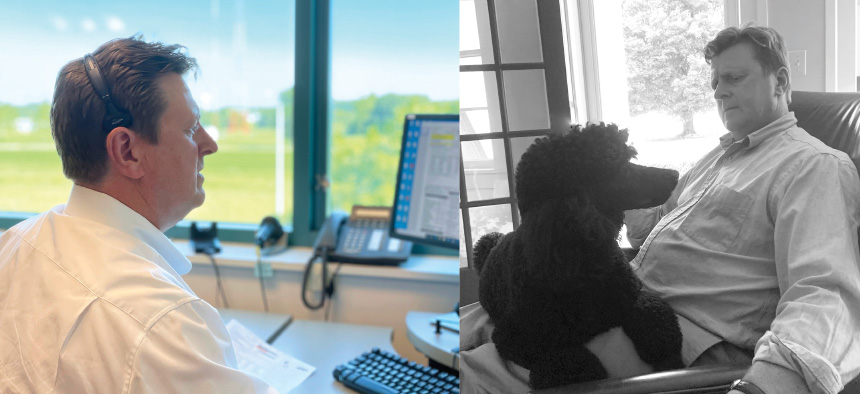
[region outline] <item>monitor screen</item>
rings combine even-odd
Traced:
[[[431,115],[409,114],[405,118],[395,196],[393,218],[390,231],[390,236],[416,242],[459,249],[459,223],[458,219],[459,201],[459,115]]]

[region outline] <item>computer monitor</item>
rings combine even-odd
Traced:
[[[390,236],[415,242],[457,249],[459,248],[459,115],[408,114],[405,119],[390,232]]]

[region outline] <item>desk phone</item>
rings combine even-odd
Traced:
[[[411,252],[412,242],[389,237],[389,230],[391,218],[391,207],[354,206],[349,217],[341,213],[333,213],[321,230],[315,247],[318,251],[322,247],[335,248],[329,255],[329,260],[337,262],[373,264],[398,264],[407,260]]]

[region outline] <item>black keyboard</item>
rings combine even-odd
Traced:
[[[389,352],[375,348],[370,352],[366,352],[354,359],[335,368],[333,372],[334,378],[353,390],[363,394],[459,394],[459,381],[458,377],[431,367],[421,365]]]

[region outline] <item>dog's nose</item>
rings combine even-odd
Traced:
[[[675,181],[679,179],[679,172],[675,170],[668,170],[663,175],[665,179],[670,180],[675,180]]]

